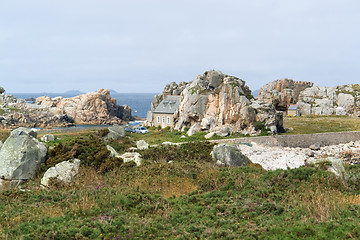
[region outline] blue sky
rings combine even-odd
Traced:
[[[338,84],[359,83],[360,69],[359,65],[360,49],[360,1],[356,0],[220,0],[132,0],[125,1],[117,0],[3,0],[0,3],[0,84],[9,92],[61,92],[73,89],[84,91],[92,91],[102,88],[109,88],[121,92],[161,92],[166,84],[170,82],[191,81],[198,75],[210,69],[220,70],[227,74],[236,76],[245,80],[253,91],[268,82],[285,77],[300,81],[311,81],[318,85],[333,86]]]

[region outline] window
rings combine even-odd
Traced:
[[[165,117],[162,117],[162,123],[165,123]]]
[[[167,124],[170,124],[170,117],[167,117]]]
[[[160,116],[157,116],[157,123],[160,123]]]

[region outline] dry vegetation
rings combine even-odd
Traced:
[[[256,164],[238,168],[218,168],[210,157],[211,143],[194,141],[188,144],[155,148],[141,151],[144,160],[142,166],[138,167],[133,163],[112,162],[111,158],[94,164],[96,152],[104,149],[99,143],[102,133],[57,134],[57,140],[48,146],[63,145],[53,149],[47,163],[48,167],[62,158],[69,158],[67,154],[87,156],[87,161],[81,167],[80,172],[72,184],[64,185],[54,181],[50,189],[39,188],[41,174],[26,184],[23,190],[14,189],[0,193],[0,239],[285,239],[360,239],[359,217],[360,213],[360,166],[347,166],[350,181],[339,180],[334,174],[324,171],[321,166],[304,166],[297,169],[266,171]],[[150,135],[128,135],[133,137],[109,143],[120,152],[135,144],[132,140]],[[292,123],[310,120],[322,122],[325,128],[328,117],[321,118],[296,118]],[[334,117],[334,122],[347,124],[356,120]],[[104,172],[102,164],[108,166]],[[165,132],[164,138],[172,132]],[[165,140],[157,137],[156,141]],[[294,119],[288,118],[286,123]]]
[[[284,117],[284,126],[287,130],[287,134],[307,134],[316,133],[331,132],[354,131],[360,131],[360,118],[356,117],[340,116],[304,116],[300,117]]]

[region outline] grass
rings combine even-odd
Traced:
[[[355,117],[341,116],[303,116],[299,117],[284,117],[284,128],[293,130],[287,130],[286,134],[303,134],[320,133],[331,132],[354,131],[360,131],[360,118]]]
[[[360,238],[359,216],[360,212],[360,166],[346,166],[350,178],[348,182],[337,179],[334,174],[324,171],[322,167],[312,165],[286,170],[266,171],[256,164],[235,168],[218,168],[209,156],[214,144],[206,142],[195,141],[177,146],[163,146],[140,151],[144,160],[140,167],[136,167],[134,163],[112,162],[106,172],[100,170],[97,155],[104,150],[101,143],[102,132],[92,132],[70,135],[57,135],[57,141],[48,145],[54,147],[49,153],[48,167],[60,158],[69,158],[68,154],[86,158],[75,181],[69,185],[54,185],[49,189],[40,189],[41,174],[25,184],[23,190],[14,189],[0,193],[0,239],[331,239]],[[135,137],[147,137],[157,134],[161,135],[161,131],[152,130],[150,134],[141,135],[133,134],[131,139],[125,138],[109,143],[120,152],[134,144]],[[167,141],[178,134],[163,131]],[[164,140],[159,136],[154,142]]]
[[[101,175],[92,167],[83,167],[74,183],[66,187],[43,190],[38,188],[39,178],[28,183],[26,191],[13,190],[0,193],[0,238],[5,239],[285,239],[340,239],[360,237],[360,228],[358,221],[360,210],[360,197],[357,185],[340,181],[332,174],[313,166],[307,166],[291,170],[266,171],[257,165],[237,168],[217,168],[208,156],[211,145],[203,143],[187,144],[181,148],[171,147],[164,147],[157,150],[156,155],[149,152],[142,152],[146,160],[143,166],[135,167],[130,163],[120,165],[112,171]],[[165,155],[172,156],[173,163],[168,163]],[[351,171],[359,173],[359,167],[354,166]]]

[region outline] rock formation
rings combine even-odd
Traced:
[[[129,121],[133,120],[130,107],[126,105],[120,106],[116,104],[116,99],[110,97],[110,90],[101,89],[97,92],[92,92],[70,98],[64,98],[60,97],[52,98],[46,96],[37,98],[35,104],[39,105],[40,107],[50,109],[48,110],[54,114],[65,114],[73,118],[75,124],[121,124],[125,121]]]
[[[178,84],[175,82],[171,82],[171,83],[166,85],[163,92],[161,94],[157,95],[154,96],[151,106],[151,111],[153,111],[167,95],[180,95],[181,93],[185,88],[185,87],[189,84],[185,82],[181,82]]]
[[[256,99],[275,105],[276,109],[282,110],[286,110],[289,105],[297,103],[300,93],[304,90],[313,86],[312,82],[299,81],[295,81],[290,79],[285,78],[285,79],[278,80],[268,83],[261,87],[259,94]]]
[[[10,95],[6,95],[5,92],[0,93],[0,128],[31,127],[47,128],[48,127],[64,127],[71,126],[75,124],[121,124],[125,121],[133,120],[130,107],[125,105],[123,106],[118,106],[115,99],[110,97],[109,90],[102,89],[97,92],[89,93],[71,98],[56,97],[52,99],[46,96],[37,98],[36,104],[28,103],[22,99],[18,99]]]
[[[351,85],[347,85],[332,87],[322,87],[316,86],[308,88],[301,92],[298,103],[299,108],[302,115],[330,115],[334,114],[339,115],[351,115],[360,116],[360,84],[353,84]]]
[[[46,146],[42,143],[40,143],[36,138],[38,134],[34,131],[29,129],[23,128],[19,128],[12,131],[11,134],[5,142],[0,151],[0,176],[3,180],[14,181],[20,181],[30,179],[34,177],[41,163],[45,161],[47,150]],[[1,185],[2,180],[0,180],[0,189]]]
[[[49,187],[49,183],[52,178],[65,184],[67,184],[71,183],[77,174],[78,174],[81,161],[78,159],[72,159],[72,160],[60,162],[53,167],[49,168],[45,173],[42,179],[41,180],[41,185],[44,187]]]
[[[213,159],[216,163],[218,166],[227,167],[232,167],[245,166],[252,163],[249,159],[249,158],[242,154],[241,152],[236,146],[232,145],[223,144],[219,144],[219,145],[214,146],[213,150],[211,153]]]
[[[167,94],[180,94],[181,98],[180,104],[174,114],[174,119],[173,128],[177,130],[182,130],[186,127],[190,128],[189,133],[190,134],[200,131],[216,132],[219,134],[227,135],[232,132],[240,132],[254,134],[259,133],[259,129],[255,129],[254,122],[260,122],[275,132],[282,129],[282,116],[276,112],[274,106],[270,103],[263,103],[262,101],[253,99],[249,88],[244,81],[236,77],[227,75],[219,71],[211,70],[201,75],[197,76],[192,82],[188,83],[183,82],[179,84],[173,83],[166,86],[163,93],[154,97],[152,105],[152,109],[158,105],[160,100],[164,98]]]

